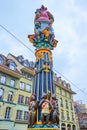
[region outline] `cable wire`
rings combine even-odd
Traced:
[[[1,29],[2,28],[13,37],[24,46],[28,49],[34,54],[34,51],[33,51],[25,44],[17,37],[7,29],[3,26],[0,24]]]
[[[6,28],[2,25],[0,24],[1,29],[2,28],[13,37],[25,47],[34,54],[34,51],[33,51],[25,44],[17,37]],[[59,72],[54,68],[53,68],[56,72],[56,73],[61,75],[63,77],[70,83],[83,93],[87,95],[85,92],[76,85],[70,80],[63,75],[63,74]]]

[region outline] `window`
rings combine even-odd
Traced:
[[[71,86],[68,82],[67,84],[67,88],[70,89],[71,89]]]
[[[9,64],[9,68],[12,70],[16,71],[16,64],[14,62],[10,62]]]
[[[65,101],[67,110],[68,108],[68,101],[66,100]]]
[[[70,100],[72,96],[71,95],[70,93],[69,96]]]
[[[64,111],[61,111],[61,117],[64,121]]]
[[[13,92],[9,91],[8,96],[8,101],[12,101],[13,99]]]
[[[16,117],[17,120],[21,120],[22,118],[22,111],[21,110],[17,110]]]
[[[5,84],[6,82],[6,76],[1,76],[1,83]]]
[[[10,86],[13,87],[15,86],[15,80],[11,79],[10,82]]]
[[[0,65],[4,64],[3,63],[3,59],[1,55],[0,57]]]
[[[21,104],[25,103],[24,102],[24,96],[20,95],[19,95],[18,99],[18,103]]]
[[[4,91],[1,87],[0,90],[0,101],[3,97]]]
[[[5,115],[5,119],[10,119],[11,108],[9,107],[7,107],[6,110]]]
[[[74,116],[72,112],[72,121],[74,121]]]
[[[34,68],[34,62],[30,61],[32,62],[29,62],[29,66],[32,68]]]
[[[29,63],[28,60],[24,60],[23,63],[23,64],[25,67],[29,67]]]
[[[61,97],[60,100],[60,106],[63,107],[63,101]]]
[[[26,86],[26,91],[31,92],[31,87],[28,83]]]
[[[17,57],[18,61],[21,62],[23,61],[23,55],[22,57],[21,55]]]
[[[61,82],[61,77],[59,77],[58,80],[58,84],[61,84],[62,80]]]
[[[24,120],[28,120],[28,112],[26,110],[24,113]]]
[[[64,87],[66,87],[66,82],[64,81],[62,82]]]
[[[72,102],[70,102],[70,107],[72,111],[73,109]]]
[[[26,97],[25,100],[25,104],[29,105],[29,97]]]
[[[24,88],[25,84],[22,82],[20,82],[20,89],[24,90]]]
[[[69,113],[67,111],[67,120],[70,120]]]
[[[64,91],[64,96],[67,96],[67,93],[68,92]]]
[[[59,89],[59,93],[62,94],[62,91],[60,87]]]
[[[33,77],[29,74],[27,74],[27,77],[30,81],[32,78]]]

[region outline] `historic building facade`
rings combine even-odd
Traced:
[[[32,70],[33,65],[33,61],[32,63],[28,63],[28,61],[23,59],[23,57],[21,56],[16,57],[10,54],[6,57],[0,54],[0,130],[4,129],[9,130],[19,130],[21,128],[22,130],[26,130],[27,129],[28,119],[28,111],[29,101],[29,97],[32,91],[32,86],[33,80],[32,76],[33,74],[33,68]],[[32,67],[31,66],[32,64]]]
[[[28,112],[29,98],[32,92],[33,84],[34,83],[33,78],[34,70],[33,72],[34,64],[34,63],[24,59],[23,56],[21,56],[15,57],[14,55],[10,54],[9,53],[7,57],[0,55],[0,130],[4,129],[11,130],[19,130],[21,127],[21,130],[27,130],[28,116]],[[76,118],[75,116],[73,100],[73,94],[75,94],[76,93],[71,90],[70,84],[69,84],[64,81],[59,77],[55,77],[54,75],[54,79],[56,88],[56,93],[58,97],[58,101],[60,117],[60,126],[61,130],[77,130]]]
[[[73,98],[73,94],[74,94],[76,93],[72,91],[71,88],[70,84],[68,83],[65,82],[67,81],[62,80],[61,77],[55,77],[54,80],[55,80],[56,92],[56,93],[58,97],[59,112],[60,114],[60,126],[61,130],[77,130],[77,126],[75,114],[74,107]]]

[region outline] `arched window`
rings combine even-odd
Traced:
[[[76,126],[74,124],[72,127],[72,130],[76,130]]]
[[[30,61],[32,62],[29,62],[29,66],[32,68],[34,68],[34,62]]]
[[[29,61],[28,60],[24,60],[22,63],[25,67],[29,67]]]
[[[71,130],[71,125],[69,123],[67,126],[67,130]]]
[[[63,122],[61,125],[61,130],[65,130],[66,128],[66,126]]]
[[[4,64],[3,63],[3,59],[1,55],[0,57],[0,65]]]
[[[18,61],[21,62],[22,62],[24,58],[23,57],[22,55],[21,55],[17,57]]]
[[[12,70],[16,71],[16,64],[14,62],[10,62],[9,64],[9,68]]]
[[[0,89],[0,100],[3,99],[4,90],[1,88]]]
[[[63,124],[62,122],[61,126],[65,126],[64,122]]]

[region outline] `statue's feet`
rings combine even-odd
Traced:
[[[32,125],[32,128],[36,127],[34,126],[36,125]]]
[[[43,128],[44,125],[43,124],[39,127]]]
[[[51,127],[49,126],[51,125],[47,124],[48,127]]]

